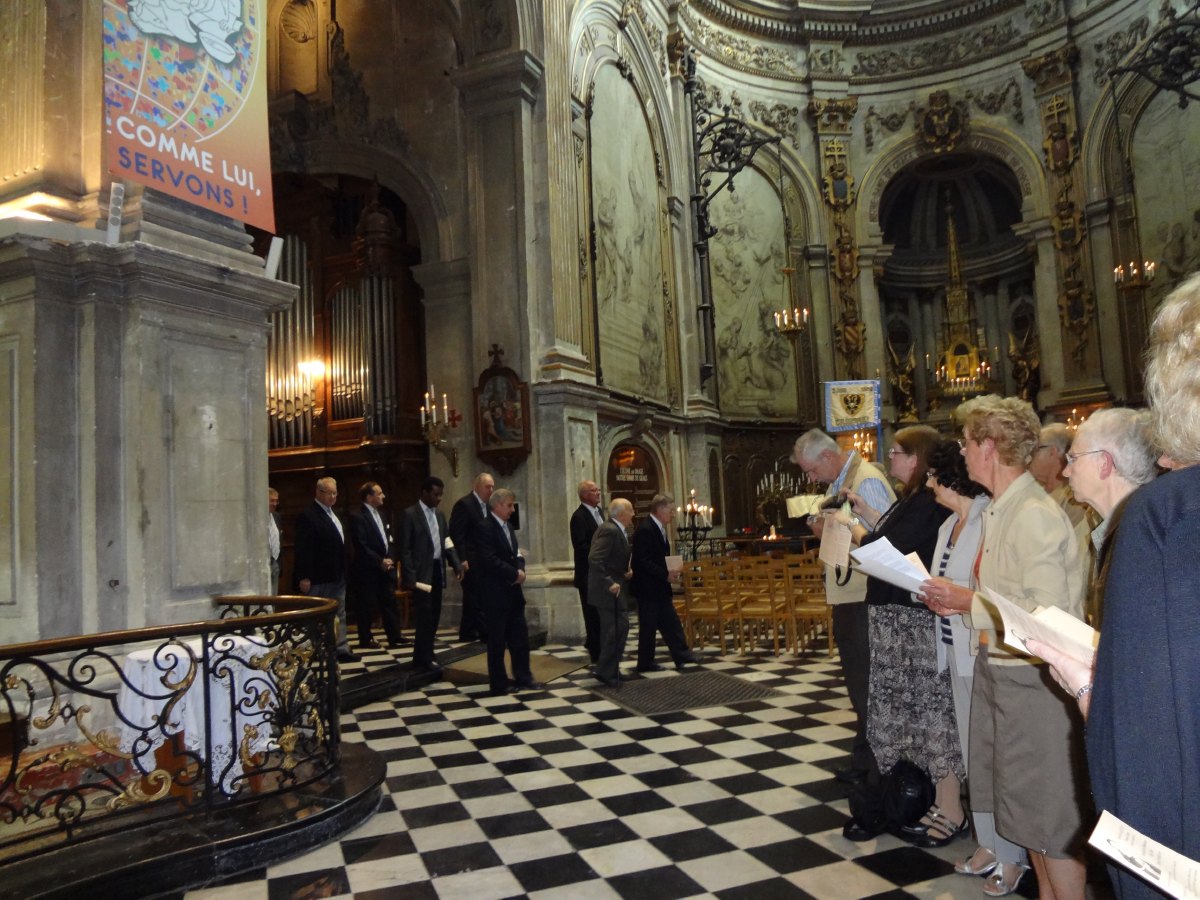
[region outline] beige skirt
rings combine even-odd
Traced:
[[[1083,722],[1075,703],[1055,684],[1046,665],[990,665],[982,652],[976,662],[971,704],[969,764],[969,803],[973,810],[994,813],[998,833],[1018,845],[1054,858],[1063,858],[1081,855],[1095,818],[1091,805],[1083,737]]]

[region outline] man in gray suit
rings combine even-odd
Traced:
[[[609,518],[596,531],[591,543],[588,558],[588,603],[597,610],[600,626],[600,642],[599,655],[594,671],[598,680],[610,687],[620,687],[619,667],[629,630],[628,583],[633,574],[630,565],[630,544],[626,532],[633,519],[633,507],[629,500],[617,498],[610,501]]]

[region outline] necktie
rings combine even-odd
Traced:
[[[433,549],[433,555],[435,560],[439,559],[441,555],[440,550],[440,534],[434,511],[427,507],[423,507],[431,537]]]

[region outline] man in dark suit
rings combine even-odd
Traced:
[[[350,651],[346,622],[345,537],[341,522],[332,509],[337,497],[337,483],[331,476],[318,479],[314,503],[299,514],[296,524],[294,576],[299,593],[337,600],[338,631],[337,636],[337,658],[344,662],[356,661],[358,657]]]
[[[366,482],[359,491],[363,506],[350,519],[350,532],[354,554],[350,570],[350,581],[355,602],[359,645],[364,648],[373,649],[378,647],[371,634],[371,625],[375,610],[379,610],[389,646],[396,647],[404,644],[395,597],[396,577],[395,550],[389,527],[380,512],[385,499],[382,487],[376,482]]]
[[[441,667],[437,664],[433,649],[434,639],[440,618],[446,564],[450,563],[461,580],[463,567],[458,555],[444,515],[438,508],[444,492],[444,481],[431,475],[423,481],[419,501],[404,511],[401,523],[400,557],[402,585],[411,592],[415,628],[413,662],[416,668],[440,675]]]
[[[663,667],[655,662],[656,631],[661,633],[677,669],[698,662],[687,646],[683,630],[673,603],[672,586],[679,578],[679,571],[668,571],[665,558],[671,553],[666,528],[675,515],[674,500],[669,496],[657,493],[651,501],[650,514],[638,525],[632,543],[632,571],[631,590],[637,600],[639,616],[639,630],[637,672],[663,671]]]
[[[497,696],[509,693],[510,687],[505,665],[505,650],[510,654],[515,687],[519,689],[539,689],[544,686],[534,682],[530,667],[530,653],[527,625],[524,612],[525,602],[521,585],[525,582],[525,562],[519,551],[515,531],[508,525],[514,509],[515,495],[507,489],[497,489],[491,496],[489,502],[490,514],[476,534],[474,574],[487,615],[488,645],[487,655],[490,695]]]
[[[270,590],[271,596],[279,595],[280,560],[281,550],[281,523],[278,508],[280,498],[277,489],[268,487],[268,537]]]
[[[494,489],[494,481],[491,475],[481,472],[474,480],[472,492],[459,499],[453,506],[449,522],[450,536],[463,563],[462,594],[462,612],[459,635],[460,641],[486,640],[487,630],[485,611],[479,596],[478,582],[470,571],[475,556],[474,547],[476,532],[488,517],[488,502]]]
[[[595,669],[596,678],[610,687],[620,687],[619,662],[623,654],[629,628],[628,597],[628,583],[633,574],[630,567],[631,547],[626,531],[633,519],[633,506],[628,500],[618,498],[612,501],[609,508],[609,519],[596,530],[589,552],[589,581],[588,602],[599,620],[599,656]]]
[[[572,515],[570,521],[570,533],[574,556],[574,584],[579,593],[585,628],[585,645],[592,663],[597,663],[600,651],[600,622],[596,608],[589,601],[589,553],[593,536],[604,520],[600,508],[600,489],[593,481],[585,480],[578,485],[579,506]]]

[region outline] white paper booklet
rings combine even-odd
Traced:
[[[1139,832],[1107,811],[1103,811],[1099,820],[1089,839],[1089,844],[1119,864],[1140,876],[1160,891],[1177,898],[1200,898],[1200,863],[1180,854]]]
[[[918,591],[921,584],[931,577],[916,553],[902,555],[886,537],[849,551],[859,571],[914,593]]]
[[[846,568],[849,562],[849,551],[851,543],[851,532],[848,526],[836,520],[831,516],[825,515],[819,551],[819,558],[821,562],[830,567],[839,566]]]
[[[1086,662],[1092,659],[1099,640],[1099,632],[1057,607],[1041,607],[1030,613],[991,589],[984,588],[986,596],[999,612],[1003,628],[1002,643],[1021,653],[1029,653],[1024,641],[1030,638],[1035,638],[1066,653],[1079,661]]]
[[[820,505],[826,498],[824,494],[805,494],[787,498],[785,501],[788,518],[802,518],[820,513]]]

